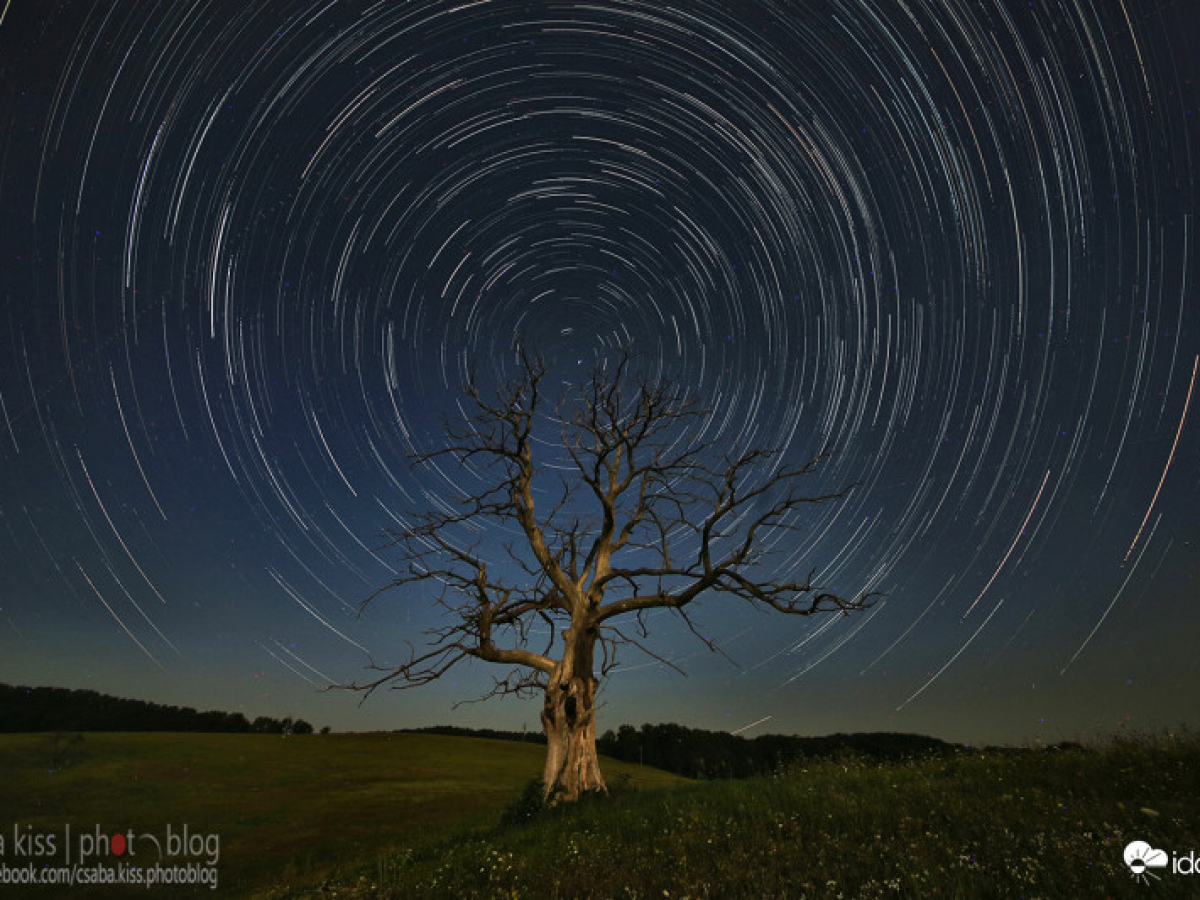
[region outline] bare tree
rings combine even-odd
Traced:
[[[789,467],[773,451],[757,449],[729,457],[709,444],[686,440],[687,424],[706,412],[667,382],[637,374],[634,356],[626,349],[609,369],[597,369],[586,386],[551,410],[544,410],[547,363],[517,347],[520,375],[488,397],[473,377],[464,390],[475,409],[462,421],[446,425],[447,445],[416,460],[420,466],[446,456],[486,479],[487,487],[463,497],[458,508],[429,510],[413,516],[411,526],[390,534],[405,558],[402,574],[367,601],[392,588],[430,587],[447,623],[431,631],[424,653],[411,649],[406,663],[375,669],[386,674],[354,688],[370,692],[384,685],[409,688],[434,682],[463,660],[476,659],[508,667],[489,694],[545,695],[541,717],[548,743],[543,780],[547,796],[573,800],[585,792],[606,790],[595,750],[595,699],[599,681],[615,666],[618,647],[633,645],[666,665],[673,665],[645,646],[647,610],[671,609],[697,634],[688,607],[704,594],[724,594],[768,610],[797,615],[866,608],[872,595],[851,600],[815,587],[811,578],[757,579],[768,538],[795,527],[798,507],[844,497],[845,490],[806,496],[797,485],[827,454]],[[552,468],[541,457],[556,444],[560,466]],[[494,536],[507,533],[511,539],[499,549]],[[538,435],[553,428],[553,444]]]

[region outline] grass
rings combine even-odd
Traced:
[[[1125,844],[1138,839],[1178,856],[1200,850],[1200,741],[1119,741],[1104,749],[1073,749],[1024,753],[966,753],[953,757],[883,765],[853,759],[806,763],[781,778],[701,783],[665,790],[647,790],[547,814],[523,826],[404,847],[347,876],[305,889],[278,891],[276,897],[695,898],[711,897],[982,898],[1200,897],[1200,876],[1166,873],[1149,885],[1136,882],[1122,860]]]
[[[541,769],[545,748],[532,744],[429,735],[382,733],[302,736],[203,734],[86,734],[76,744],[48,734],[0,735],[0,833],[9,842],[3,863],[29,862],[14,855],[12,827],[57,835],[58,857],[37,862],[61,862],[66,825],[70,824],[76,849],[80,831],[163,835],[170,824],[177,834],[185,823],[192,834],[219,835],[219,896],[250,896],[278,885],[315,882],[359,860],[372,860],[388,848],[495,825],[503,809]],[[681,782],[670,774],[606,760],[603,769],[610,779],[625,774],[643,788]],[[119,896],[131,887],[94,889],[94,896]],[[52,896],[53,888],[29,888],[28,896]],[[21,893],[10,885],[0,885],[4,897]],[[77,887],[71,896],[89,896]]]
[[[1152,885],[1136,884],[1121,857],[1127,842],[1141,840],[1177,856],[1200,850],[1200,744],[1195,738],[1115,741],[1109,747],[1013,753],[991,751],[883,765],[856,759],[809,761],[776,778],[729,782],[686,782],[665,773],[605,760],[605,775],[613,785],[629,774],[632,790],[543,813],[523,825],[500,827],[501,813],[539,771],[544,747],[415,733],[330,736],[90,734],[74,745],[47,735],[0,735],[0,836],[19,826],[61,835],[65,827],[162,834],[168,824],[220,835],[219,896],[310,897],[650,898],[681,897],[940,898],[1098,897],[1165,898],[1200,896],[1200,876],[1164,872]],[[2,887],[3,896],[61,896],[52,889]],[[129,896],[126,888],[97,889],[91,896]],[[162,888],[150,896],[179,896],[181,890]]]

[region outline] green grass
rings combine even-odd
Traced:
[[[415,734],[332,735],[328,736],[89,734],[76,746],[55,749],[50,735],[0,735],[0,834],[11,839],[5,861],[12,865],[12,824],[61,835],[65,827],[162,834],[168,824],[220,835],[219,896],[454,898],[652,897],[1167,898],[1200,896],[1200,877],[1166,873],[1150,886],[1135,883],[1121,860],[1124,845],[1137,838],[1176,855],[1200,850],[1200,743],[1195,739],[1119,741],[1106,748],[1013,753],[987,752],[885,765],[856,760],[809,762],[778,778],[736,782],[688,783],[664,773],[605,760],[610,784],[629,773],[633,790],[542,814],[521,826],[499,827],[501,812],[539,772],[544,749],[537,745]],[[90,896],[180,896],[178,889],[125,887],[95,890]],[[68,896],[57,889],[0,887],[1,896]]]
[[[347,876],[302,890],[280,891],[276,896],[549,898],[561,897],[1064,898],[1200,897],[1200,875],[1165,874],[1151,885],[1135,883],[1121,856],[1128,841],[1142,840],[1176,855],[1200,850],[1200,742],[1120,741],[1102,750],[1060,750],[1025,754],[977,753],[887,766],[858,761],[809,763],[778,779],[693,784],[668,790],[643,791],[547,814],[527,825],[405,847]]]
[[[76,837],[80,830],[163,835],[167,826],[220,837],[219,896],[249,896],[282,884],[312,883],[359,860],[372,860],[389,848],[420,843],[450,834],[495,826],[502,810],[541,769],[545,747],[531,744],[431,735],[382,733],[302,736],[198,734],[85,734],[78,745],[55,748],[53,734],[0,735],[0,833],[9,842],[4,863],[17,864],[11,839],[14,825],[56,835],[60,852],[67,823]],[[609,779],[628,773],[635,784],[648,788],[682,781],[669,774],[606,760],[603,767]],[[127,887],[94,890],[93,895],[109,897],[141,892],[159,896],[176,895],[178,889],[149,891]],[[54,896],[53,888],[18,889],[0,884],[0,896]],[[71,896],[88,896],[77,888]]]

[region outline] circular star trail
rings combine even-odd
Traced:
[[[1195,714],[1195,661],[1198,473],[1196,283],[1196,66],[1185,44],[1200,18],[1186,3],[1075,2],[591,2],[190,2],[8,7],[0,21],[0,202],[0,560],[0,678],[177,697],[195,704],[296,702],[347,724],[436,715],[487,675],[358,710],[345,694],[311,696],[313,686],[354,679],[368,661],[393,662],[437,617],[418,597],[382,599],[360,617],[358,603],[388,581],[394,563],[379,535],[418,508],[443,508],[479,484],[480,473],[447,465],[412,469],[406,454],[436,450],[471,369],[491,381],[512,373],[514,340],[545,351],[565,394],[625,344],[712,410],[691,436],[738,447],[775,446],[791,459],[835,449],[813,492],[855,484],[846,501],[822,506],[774,544],[777,571],[810,570],[845,594],[882,590],[886,600],[859,617],[780,622],[715,600],[700,604],[699,622],[736,666],[664,618],[655,646],[693,676],[633,656],[606,693],[610,716],[726,728],[769,716],[784,730],[887,729],[1002,738],[1110,727],[1127,716],[1147,726]]]

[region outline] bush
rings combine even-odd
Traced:
[[[550,806],[544,798],[545,786],[543,781],[539,778],[528,782],[519,796],[504,809],[500,821],[501,827],[509,827],[522,824],[545,812]]]

